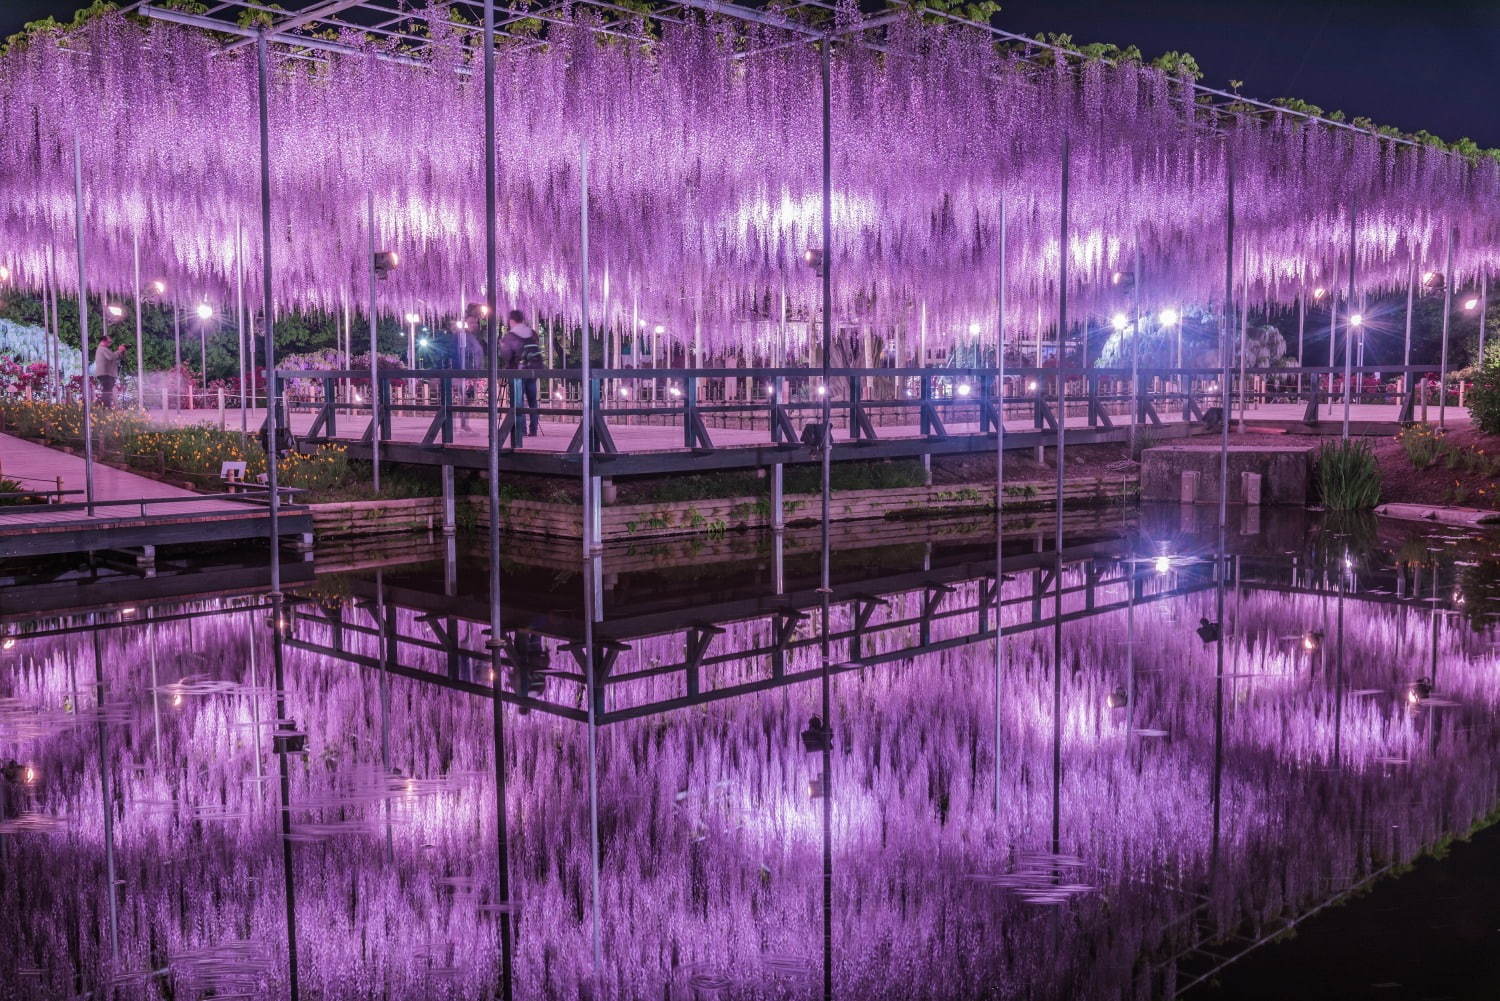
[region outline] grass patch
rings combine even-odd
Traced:
[[[1346,511],[1372,508],[1380,502],[1380,476],[1377,462],[1370,446],[1362,440],[1351,439],[1325,445],[1318,451],[1316,461],[1316,476],[1323,505],[1330,510]]]

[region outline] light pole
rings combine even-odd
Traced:
[[[417,365],[416,352],[416,327],[421,318],[418,313],[411,311],[405,314],[405,319],[408,326],[408,368],[415,369]]]
[[[206,349],[206,330],[209,323],[214,319],[215,313],[214,308],[206,302],[202,302],[195,307],[195,314],[199,322],[200,346],[200,376],[205,389],[207,386]]]

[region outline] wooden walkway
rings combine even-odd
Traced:
[[[63,505],[30,506],[14,511],[0,506],[0,557],[27,556],[126,548],[149,550],[156,545],[265,538],[268,527],[268,513],[263,503],[212,497],[198,500],[195,492],[98,463],[94,467],[95,502],[130,501],[126,504],[98,503],[92,516],[82,507],[83,493],[66,496]],[[60,480],[64,491],[85,489],[85,465],[83,457],[5,435],[0,435],[0,476],[19,481],[24,489],[55,491]],[[289,535],[311,532],[310,517],[304,509],[288,509],[281,531]]]

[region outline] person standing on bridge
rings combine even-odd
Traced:
[[[508,329],[499,347],[499,364],[502,369],[537,370],[543,368],[543,356],[535,333],[525,320],[524,313],[514,308],[508,315]],[[520,380],[525,405],[529,410],[529,434],[537,436],[540,432],[540,416],[538,408],[538,378],[532,377]]]
[[[115,388],[119,376],[120,360],[125,351],[125,347],[113,348],[111,339],[107,335],[102,337],[97,347],[92,366],[94,376],[97,380],[100,393],[101,406],[106,409],[113,409]]]

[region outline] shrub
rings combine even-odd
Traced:
[[[1487,367],[1477,374],[1466,398],[1472,420],[1486,434],[1500,434],[1500,364],[1494,364]]]
[[[1331,510],[1361,510],[1374,507],[1380,500],[1380,479],[1378,466],[1371,448],[1364,441],[1350,440],[1324,445],[1318,452],[1316,465],[1317,481],[1324,506]]]
[[[1441,456],[1442,446],[1437,429],[1427,423],[1416,423],[1401,430],[1395,438],[1414,468],[1421,470],[1428,468]]]

